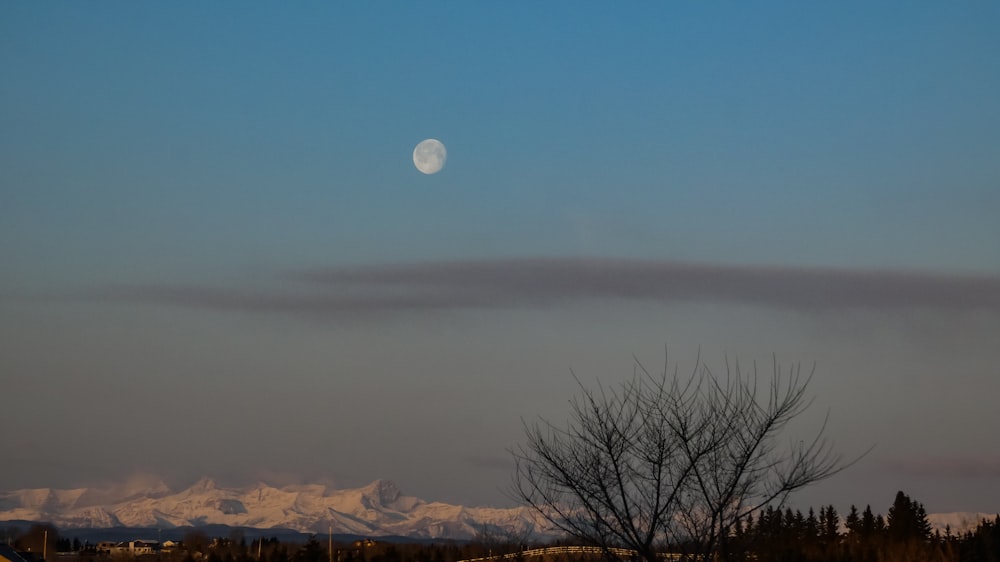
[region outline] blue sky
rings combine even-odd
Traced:
[[[14,450],[0,477],[10,487],[71,486],[151,472],[178,483],[208,475],[224,480],[326,481],[345,487],[391,477],[409,495],[465,503],[501,503],[510,470],[506,449],[521,440],[521,418],[564,416],[574,379],[614,381],[631,373],[632,355],[656,365],[666,345],[682,366],[701,349],[705,358],[816,363],[817,416],[831,410],[830,435],[847,455],[877,446],[856,468],[802,494],[801,503],[889,504],[898,488],[938,510],[1000,510],[996,396],[1000,394],[1000,96],[1000,10],[994,3],[793,3],[574,3],[144,4],[4,4],[0,14],[0,387],[17,399],[0,410],[0,438]],[[432,136],[448,145],[448,166],[430,177],[416,172],[409,157],[416,143]],[[124,443],[152,445],[150,454],[121,459]]]

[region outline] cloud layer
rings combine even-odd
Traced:
[[[965,457],[959,458],[937,457],[930,457],[926,458],[894,459],[886,462],[886,466],[892,470],[900,473],[920,477],[935,478],[980,479],[978,478],[993,479],[1000,478],[1000,459],[994,457],[972,458]]]
[[[471,260],[319,269],[285,273],[282,288],[255,292],[237,288],[155,285],[118,287],[98,292],[102,298],[225,310],[329,316],[465,309],[504,309],[554,306],[584,301],[613,300],[672,302],[726,302],[809,311],[848,309],[885,310],[916,308],[1000,313],[1000,277],[875,270],[691,264],[659,260],[564,259],[537,259]]]

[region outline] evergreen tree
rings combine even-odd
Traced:
[[[271,549],[267,557],[268,562],[288,562],[289,558],[288,553],[284,545],[278,544]]]
[[[973,531],[965,533],[959,544],[959,559],[963,561],[988,562],[1000,562],[1000,514],[992,521],[984,521]]]
[[[769,506],[765,512],[765,516],[759,524],[766,536],[778,536],[783,529],[782,512],[779,510]]]
[[[860,534],[862,541],[868,540],[875,535],[879,527],[878,521],[873,513],[869,504],[863,512],[861,522]],[[878,518],[882,518],[880,514]]]
[[[922,504],[913,500],[900,490],[896,496],[894,501],[888,512],[887,519],[887,534],[894,541],[904,541],[914,539],[924,540],[929,538],[931,529],[926,512]]]
[[[791,509],[786,509],[785,520],[789,527],[790,536],[796,541],[802,541],[805,537],[804,528],[805,530],[805,518],[801,511],[797,510],[793,513]]]
[[[824,544],[829,545],[837,543],[840,537],[840,521],[834,506],[830,505],[825,508],[821,508],[820,513],[820,537]]]
[[[849,513],[846,518],[845,525],[850,535],[858,535],[861,531],[861,519],[856,506],[852,504]]]
[[[819,522],[815,514],[814,509],[810,507],[808,513],[808,515],[805,521],[803,529],[803,536],[806,541],[813,541],[819,537]]]
[[[296,554],[295,558],[297,562],[321,562],[327,559],[327,551],[318,541],[315,535],[311,535],[306,543]]]

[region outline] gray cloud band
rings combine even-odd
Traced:
[[[502,260],[461,261],[321,269],[288,273],[284,290],[255,293],[223,288],[171,286],[139,286],[114,288],[101,293],[103,297],[217,309],[318,314],[355,314],[477,308],[511,308],[549,306],[583,301],[620,299],[668,302],[730,302],[801,310],[926,308],[1000,313],[1000,277],[938,274],[887,270],[710,265],[638,260],[559,259],[510,259]]]
[[[920,477],[937,478],[986,478],[991,479],[1000,478],[1000,459],[992,458],[953,458],[935,457],[937,458],[895,459],[887,461],[883,464],[894,472]]]

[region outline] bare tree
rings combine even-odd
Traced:
[[[472,541],[472,545],[479,545],[482,557],[501,557],[507,555],[514,555],[526,549],[531,542],[532,528],[502,527],[495,525],[488,525],[484,523],[480,527]]]
[[[749,373],[726,360],[724,376],[715,375],[698,357],[691,375],[682,376],[665,361],[662,373],[651,373],[636,359],[632,378],[619,387],[588,388],[577,379],[581,393],[571,401],[571,420],[560,426],[543,419],[525,424],[526,442],[513,451],[516,464],[511,491],[514,498],[532,507],[554,527],[604,551],[607,558],[614,559],[620,548],[633,549],[639,558],[654,562],[658,552],[672,551],[703,559],[728,557],[727,540],[738,521],[768,505],[781,505],[792,492],[830,476],[848,466],[825,439],[825,421],[812,439],[779,446],[782,432],[813,403],[806,391],[813,372],[803,375],[799,364],[784,371],[774,358],[770,375],[763,385],[755,364]]]

